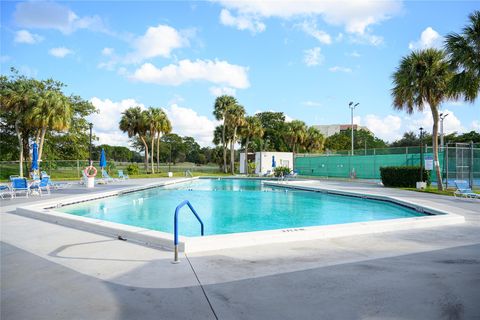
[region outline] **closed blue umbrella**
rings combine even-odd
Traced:
[[[272,168],[275,168],[276,166],[275,156],[272,156]]]
[[[32,156],[31,171],[40,169],[39,168],[38,163],[38,148],[37,143],[33,143],[32,148]]]
[[[106,157],[104,149],[102,147],[100,159],[100,164],[99,164],[101,168],[105,168],[107,165]]]

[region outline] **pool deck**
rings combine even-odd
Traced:
[[[334,238],[265,245],[187,254],[181,254],[181,264],[172,264],[173,253],[14,214],[17,206],[79,194],[103,192],[129,186],[138,186],[167,179],[133,180],[112,184],[89,190],[79,186],[52,192],[52,196],[1,200],[1,319],[262,319],[480,319],[480,209],[480,201],[384,188],[374,184],[323,180],[288,182],[295,185],[390,196],[441,210],[448,210],[465,217],[465,223],[453,225]]]

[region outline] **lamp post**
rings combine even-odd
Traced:
[[[349,103],[349,107],[351,110],[351,154],[353,157],[354,153],[354,141],[353,124],[353,115],[354,109],[360,104],[358,103],[351,102]]]
[[[440,119],[440,137],[441,141],[440,146],[441,144],[441,150],[445,149],[444,148],[444,128],[443,123],[444,119],[448,116],[448,114],[440,113],[439,117]]]
[[[171,172],[172,155],[172,142],[170,142],[169,147],[170,145],[169,152],[170,150],[169,154],[170,152],[169,159],[170,157],[169,162],[169,172]]]
[[[89,152],[89,165],[93,164],[92,163],[92,133],[93,123],[89,123],[88,126],[89,124],[90,135]]]
[[[423,137],[424,131],[423,127],[421,127],[419,128],[420,132],[420,161],[421,169],[420,174],[421,182],[425,181],[423,179]]]

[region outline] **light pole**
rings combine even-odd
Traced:
[[[93,164],[92,163],[92,133],[93,123],[89,123],[90,136],[89,153],[89,165]]]
[[[360,104],[358,103],[351,102],[349,103],[349,107],[351,110],[351,154],[353,157],[354,153],[354,141],[353,124],[353,115],[354,109]]]
[[[441,141],[440,146],[441,144],[441,150],[445,149],[444,148],[444,127],[443,123],[444,119],[448,116],[448,114],[440,113],[439,117],[440,119],[440,130],[441,132],[440,137]]]
[[[423,136],[424,132],[423,127],[421,127],[419,128],[420,132],[420,161],[421,169],[420,174],[421,182],[423,182]]]

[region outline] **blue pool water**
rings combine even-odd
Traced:
[[[414,210],[391,203],[367,199],[263,186],[259,180],[226,179],[203,179],[165,187],[161,187],[103,199],[66,206],[60,209],[62,212],[171,233],[173,232],[173,217],[176,206],[182,201],[188,199],[196,210],[204,222],[206,235],[220,234],[337,224],[366,221],[423,216]],[[187,207],[183,207],[179,220],[179,233],[186,236],[197,236],[200,232],[199,224]]]

